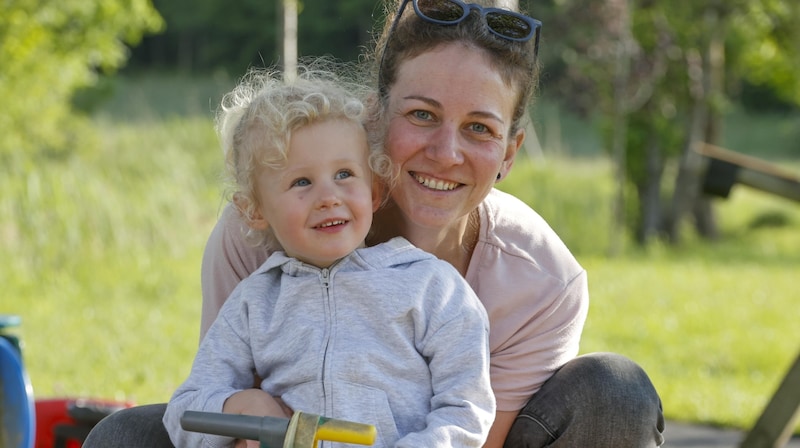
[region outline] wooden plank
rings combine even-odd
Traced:
[[[792,434],[800,412],[800,354],[796,359],[755,424],[742,441],[740,448],[773,448],[785,446]]]
[[[800,202],[800,178],[789,172],[775,165],[759,159],[712,145],[702,143],[695,146],[695,151],[702,156],[710,160],[709,169],[705,176],[713,176],[705,180],[705,184],[718,187],[711,193],[726,197],[733,185],[737,183],[762,191]],[[726,165],[737,168],[730,173],[734,178],[724,177],[720,179],[712,178],[723,172],[717,172]],[[717,171],[709,170],[716,167]]]
[[[800,181],[796,181],[783,177],[778,177],[768,173],[747,168],[741,168],[738,173],[737,177],[737,181],[742,184],[762,191],[770,193],[789,199],[800,202]]]
[[[781,168],[776,165],[757,158],[706,143],[696,145],[697,151],[700,155],[725,161],[753,170],[762,172],[769,175],[800,183],[800,178],[791,172]]]

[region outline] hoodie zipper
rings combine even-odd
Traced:
[[[322,385],[323,403],[324,409],[328,412],[328,406],[326,382],[327,381],[326,374],[328,366],[328,353],[332,337],[333,323],[332,306],[330,292],[330,270],[327,268],[322,268],[320,276],[321,284],[323,288],[323,297],[325,310],[328,318],[327,327],[327,335],[323,352],[322,369],[322,374],[321,381]]]

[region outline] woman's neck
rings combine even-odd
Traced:
[[[470,215],[446,228],[436,229],[417,226],[411,223],[393,204],[389,204],[375,214],[373,225],[374,232],[369,241],[370,245],[386,241],[397,236],[402,236],[418,247],[453,265],[461,274],[465,276],[474,249],[478,239],[480,224],[478,210],[474,210]]]

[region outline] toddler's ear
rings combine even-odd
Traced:
[[[269,228],[269,223],[262,215],[257,205],[244,195],[238,192],[233,195],[233,201],[235,206],[248,226],[249,227],[254,230],[265,230]]]

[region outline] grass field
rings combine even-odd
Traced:
[[[164,402],[188,372],[198,335],[200,302],[199,269],[203,246],[221,205],[219,174],[221,161],[209,116],[221,90],[231,87],[224,77],[195,83],[175,76],[118,81],[114,95],[93,117],[102,145],[62,160],[14,160],[0,177],[0,313],[21,315],[25,362],[37,397],[86,396],[129,400],[141,403]],[[552,224],[589,272],[592,302],[581,351],[612,351],[628,355],[644,366],[661,394],[667,418],[745,428],[756,418],[800,347],[796,286],[800,269],[800,209],[799,204],[736,186],[730,199],[716,203],[724,237],[713,243],[699,241],[687,231],[687,240],[679,249],[657,245],[641,251],[628,242],[621,256],[609,258],[611,169],[596,147],[586,124],[539,116],[545,159],[520,159],[511,176],[500,185],[527,201]],[[773,140],[747,145],[789,149],[769,154],[773,160],[800,174],[799,151],[792,160],[786,136],[797,117],[748,121]],[[547,146],[559,144],[570,151],[550,152]],[[740,120],[735,132],[741,133],[748,120]]]

